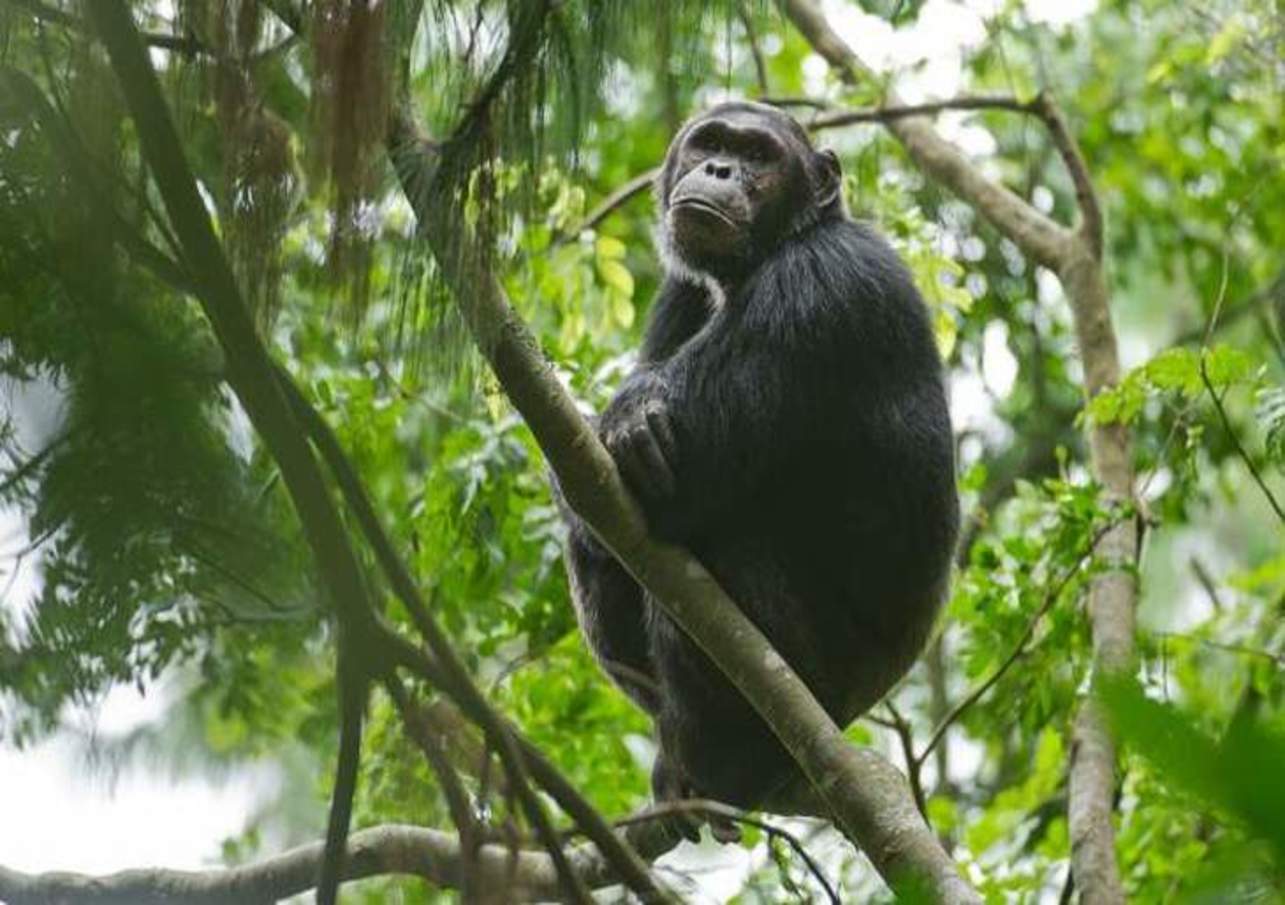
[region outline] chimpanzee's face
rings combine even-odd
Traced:
[[[672,250],[686,266],[718,276],[746,268],[757,254],[765,253],[800,223],[815,219],[821,209],[837,202],[838,166],[833,154],[815,152],[801,128],[788,116],[773,108],[755,104],[726,104],[696,118],[678,133],[669,151],[659,187],[663,216],[662,228]]]

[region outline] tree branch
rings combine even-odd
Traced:
[[[847,110],[838,110],[822,113],[812,118],[807,125],[813,130],[824,130],[865,123],[888,123],[909,117],[920,116],[929,116],[948,111],[1004,110],[1029,115],[1039,115],[1036,101],[1025,102],[1008,95],[964,95],[958,97],[917,104],[893,105]]]
[[[27,874],[0,867],[0,900],[12,905],[47,905],[52,902],[72,902],[87,905],[171,905],[178,900],[187,905],[255,905],[274,902],[313,889],[323,857],[323,843],[314,842],[244,867],[201,871],[153,869],[129,870],[105,876],[60,872]],[[459,888],[463,859],[458,838],[443,831],[405,825],[385,825],[356,831],[349,836],[341,877],[347,881],[377,876],[400,875],[417,876],[441,888]],[[472,872],[478,890],[511,902],[558,899],[564,895],[554,863],[546,853],[486,843],[477,849]],[[587,885],[598,889],[618,883],[617,875],[591,844],[568,849],[567,860]]]
[[[1099,259],[1103,255],[1104,227],[1101,209],[1085,162],[1077,144],[1071,136],[1061,109],[1046,93],[1040,92],[1032,103],[1032,111],[1043,120],[1074,187],[1081,221],[1078,231],[1080,236]]]
[[[478,820],[470,797],[449,759],[441,742],[428,721],[414,705],[400,680],[391,671],[383,677],[383,682],[399,713],[407,732],[424,755],[446,799],[451,818],[459,835],[460,858],[459,887],[462,902],[471,902],[477,899],[477,882],[474,876],[480,837]]]
[[[883,703],[891,716],[886,725],[897,735],[907,767],[908,779],[917,807],[927,821],[926,799],[921,778],[922,765],[927,752],[916,756],[912,725],[901,713],[892,700],[888,699]]]
[[[743,26],[754,64],[757,81],[760,94],[765,96],[770,94],[770,86],[765,59],[758,41],[751,12],[743,0],[737,3],[737,14]]]
[[[562,241],[573,239],[586,230],[594,228],[615,211],[652,186],[661,172],[661,167],[657,166],[633,177],[615,189],[587,215],[583,221],[563,236]]]
[[[822,888],[832,905],[840,905],[841,899],[822,869],[797,837],[778,826],[756,817],[741,809],[716,801],[700,799],[686,799],[656,804],[642,812],[620,821],[616,825],[623,828],[635,826],[652,821],[662,821],[671,816],[693,813],[750,826],[758,829],[773,839],[784,841],[804,863]]]

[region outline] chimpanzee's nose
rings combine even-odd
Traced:
[[[727,179],[731,178],[732,172],[732,166],[727,162],[715,160],[706,161],[705,168],[706,174],[718,179]]]

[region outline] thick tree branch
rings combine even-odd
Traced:
[[[1098,699],[1091,695],[1082,702],[1073,726],[1068,815],[1072,846],[1072,869],[1082,905],[1120,905],[1125,901],[1116,854],[1113,818],[1116,800],[1115,749]],[[1138,550],[1138,533],[1132,520],[1115,525],[1101,540],[1095,555],[1110,569],[1092,579],[1087,606],[1092,630],[1094,671],[1099,675],[1126,674],[1133,668],[1136,590],[1134,569]],[[1084,370],[1085,390],[1090,397],[1119,382],[1118,349],[1110,316],[1102,261],[1087,244],[1077,243],[1077,251],[1059,272],[1073,315]],[[1132,501],[1134,477],[1129,434],[1124,424],[1091,425],[1088,431],[1092,471],[1108,496],[1120,501]]]

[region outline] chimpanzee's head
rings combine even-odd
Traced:
[[[675,265],[712,276],[725,283],[743,276],[783,239],[831,216],[842,215],[841,174],[837,157],[830,151],[817,151],[795,119],[773,107],[750,102],[728,102],[692,118],[674,137],[656,186],[662,217],[658,233],[662,252]]]

